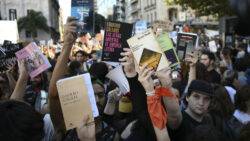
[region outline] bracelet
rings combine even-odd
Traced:
[[[146,92],[147,97],[148,96],[152,96],[155,95],[155,91],[150,91],[152,92]]]

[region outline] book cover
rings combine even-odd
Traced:
[[[94,5],[93,0],[72,0],[71,3],[71,16],[72,16],[78,19],[78,23],[79,25],[77,31],[79,34],[83,32],[87,32],[91,34],[94,34],[94,19],[93,17],[94,13],[93,9]]]
[[[91,79],[89,73],[59,80],[57,83],[57,87],[61,106],[65,124],[66,128],[66,130],[69,130],[80,126],[82,122],[84,114],[85,115],[89,115],[90,117],[89,121],[86,123],[90,123],[94,121],[94,117],[97,117],[99,114],[96,104],[93,88],[91,83]]]
[[[179,65],[179,59],[176,52],[175,48],[174,48],[172,40],[170,39],[168,34],[166,33],[164,33],[160,35],[157,38],[157,40],[162,50],[170,63],[170,67],[174,67],[178,65]]]
[[[33,42],[29,44],[24,48],[15,53],[18,60],[25,59],[25,60],[27,63],[27,70],[31,78],[33,78],[35,77],[46,70],[51,67],[51,65],[48,60],[43,54],[36,44]]]
[[[155,55],[152,55],[156,57],[154,63],[151,64],[155,67],[156,67],[157,72],[158,71],[164,68],[169,67],[169,62],[164,54],[161,49],[152,30],[150,29],[149,29],[144,32],[140,34],[138,34],[127,40],[128,43],[130,48],[131,48],[132,52],[137,63],[137,64],[142,65],[144,61],[145,63],[145,58],[151,58],[149,54],[153,54]],[[158,64],[156,63],[159,58],[160,60]],[[161,57],[157,54],[160,53],[161,55]],[[143,59],[142,61],[140,60]],[[151,62],[150,60],[149,62]]]
[[[105,27],[105,31],[103,47],[102,58],[103,61],[114,62],[119,62],[119,58],[121,58],[120,53],[123,52],[123,48],[124,48],[128,47],[127,40],[128,39],[132,36],[133,26],[132,24],[124,23],[121,22],[107,21]]]
[[[198,43],[198,38],[197,34],[191,33],[178,33],[177,38],[177,51],[178,57],[182,60],[184,60],[186,56],[186,54],[189,54],[195,51],[196,48]]]
[[[157,70],[157,68],[159,64],[162,54],[158,52],[153,51],[146,48],[144,48],[142,54],[139,64],[139,66],[143,66],[145,64],[149,65],[147,66],[154,69],[155,70]]]

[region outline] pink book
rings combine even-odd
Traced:
[[[29,74],[32,79],[44,71],[51,67],[51,65],[48,60],[42,53],[40,49],[39,50],[38,46],[33,42],[31,43],[21,50],[15,53],[17,57],[18,60],[25,59],[27,66],[26,65]]]

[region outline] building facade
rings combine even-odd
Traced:
[[[168,4],[163,1],[165,0],[129,0],[128,2],[127,0],[126,15],[126,21],[132,23],[136,22],[138,20],[146,20],[148,23],[148,25],[154,28],[161,28],[161,30],[165,31],[169,31],[173,29],[173,25],[178,22],[181,21],[185,21],[189,19],[191,19],[195,17],[194,11],[189,9],[183,9],[181,6],[177,5],[166,5]]]
[[[50,28],[50,32],[48,33],[45,32],[40,30],[37,31],[37,36],[35,39],[39,41],[42,40],[49,41],[51,38],[55,40],[59,38],[59,28],[58,24],[59,24],[58,20],[59,14],[59,4],[57,0],[1,0],[0,3],[0,15],[3,21],[4,20],[17,20],[22,17],[27,16],[28,12],[31,10],[39,11],[43,13],[44,17],[46,17],[47,21],[47,24]],[[30,36],[26,31],[22,30],[23,31],[19,31],[20,40],[23,41],[30,41],[32,40]]]

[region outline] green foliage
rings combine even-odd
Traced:
[[[48,33],[50,31],[48,26],[47,24],[47,20],[42,13],[43,12],[39,12],[32,10],[31,10],[27,16],[19,18],[18,21],[18,27],[19,31],[24,30],[25,30],[31,33],[32,38],[34,38],[37,33],[38,28],[39,29],[44,31]]]
[[[220,17],[223,16],[228,15],[232,15],[233,13],[230,7],[229,2],[228,0],[165,0],[165,1],[168,5],[171,4],[178,4],[185,7],[189,7],[197,11],[197,14],[201,15],[199,16],[212,15],[216,15]]]

